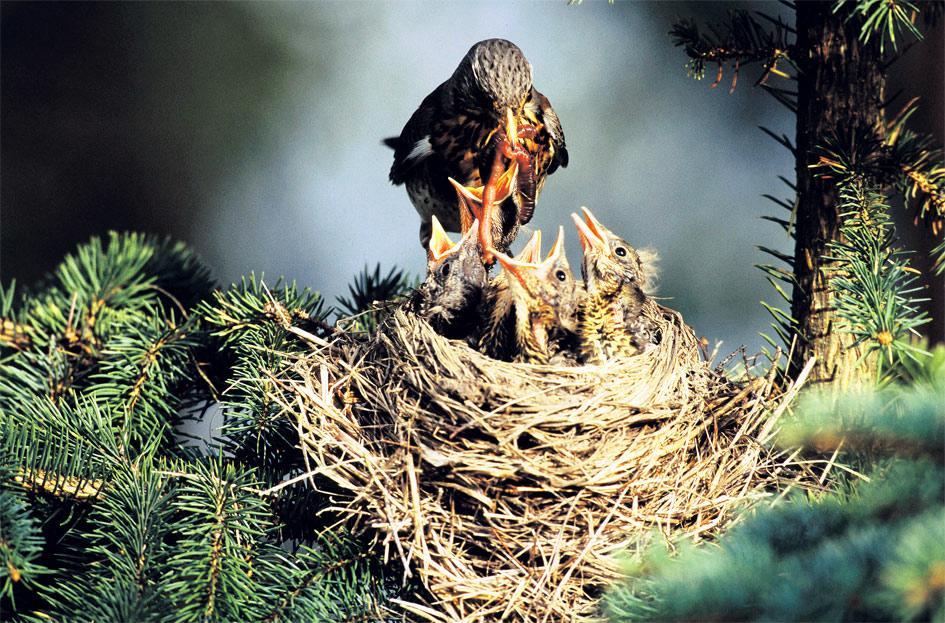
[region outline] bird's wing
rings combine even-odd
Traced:
[[[560,121],[548,98],[538,91],[533,88],[533,100],[537,105],[539,114],[552,141],[554,148],[554,158],[548,170],[548,174],[552,173],[559,167],[567,167],[569,160],[564,133]]]
[[[622,308],[624,325],[628,330],[631,326],[635,326],[641,321],[645,319],[641,316],[646,297],[641,288],[634,284],[623,288],[618,296],[620,297],[620,307]]]
[[[393,165],[390,170],[390,181],[396,185],[404,183],[412,170],[433,152],[430,136],[432,121],[437,117],[447,86],[445,81],[426,97],[405,125],[399,137],[386,139],[382,142],[395,149]]]

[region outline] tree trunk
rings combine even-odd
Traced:
[[[797,2],[798,88],[796,146],[797,207],[794,270],[797,279],[792,298],[792,316],[797,322],[798,344],[791,364],[795,375],[812,355],[818,358],[811,375],[812,381],[846,386],[872,375],[867,365],[855,366],[860,350],[849,348],[850,337],[838,329],[831,298],[828,263],[823,257],[827,242],[839,239],[839,221],[837,193],[831,180],[816,177],[817,170],[808,168],[817,161],[816,149],[835,134],[850,135],[862,130],[875,131],[882,121],[881,106],[884,88],[884,77],[877,45],[863,45],[858,38],[861,20],[856,18],[845,21],[847,11],[832,14],[832,2]]]

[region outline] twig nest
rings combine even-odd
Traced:
[[[638,356],[602,366],[559,367],[499,362],[435,333],[426,322],[401,310],[394,311],[369,343],[340,336],[299,362],[302,381],[293,383],[300,433],[311,471],[328,478],[335,485],[333,509],[356,530],[368,531],[386,556],[400,558],[408,572],[418,574],[429,593],[422,604],[402,604],[412,615],[434,621],[595,621],[600,591],[620,573],[615,555],[641,543],[656,527],[666,533],[695,535],[717,528],[744,499],[765,494],[804,477],[798,468],[762,444],[774,421],[771,408],[785,397],[774,387],[773,374],[737,385],[711,369],[700,357],[697,340],[677,312],[653,304],[645,311],[661,330],[661,344]]]

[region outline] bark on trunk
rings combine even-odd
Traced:
[[[818,358],[810,379],[816,382],[836,384],[843,387],[856,382],[871,374],[866,367],[857,368],[858,349],[849,349],[850,337],[838,330],[830,296],[829,275],[824,270],[827,264],[823,257],[826,244],[839,238],[839,222],[836,191],[831,181],[818,178],[809,166],[817,161],[816,148],[838,131],[849,134],[861,129],[875,130],[882,120],[881,106],[884,88],[884,78],[880,64],[880,57],[875,45],[864,45],[858,40],[860,21],[831,13],[832,2],[797,2],[798,91],[796,168],[798,200],[796,220],[795,273],[798,280],[792,295],[792,316],[798,323],[798,346],[792,364],[795,374],[813,354]]]

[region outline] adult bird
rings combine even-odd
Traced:
[[[421,218],[420,243],[426,249],[432,230],[432,216],[436,216],[448,231],[461,231],[461,220],[449,179],[453,178],[463,186],[482,187],[482,217],[479,224],[480,247],[487,262],[491,263],[489,248],[506,251],[517,233],[518,228],[530,220],[539,194],[548,175],[568,164],[568,155],[560,122],[548,99],[533,87],[531,66],[517,45],[503,39],[487,39],[472,46],[451,76],[426,97],[407,122],[399,136],[383,141],[395,151],[389,179],[396,185],[405,184],[411,201]],[[511,172],[512,181],[507,196],[497,195],[496,185],[501,174]]]
[[[476,237],[477,223],[473,222],[459,242],[454,244],[434,216],[431,223],[431,237],[428,243],[428,259],[427,276],[416,292],[413,302],[413,308],[432,325],[437,332],[451,339],[464,339],[472,336],[479,326],[479,313],[483,291],[487,285],[488,276],[479,254]]]
[[[656,326],[642,313],[649,299],[644,290],[648,283],[649,273],[638,253],[631,245],[602,225],[587,208],[582,208],[584,221],[576,213],[571,215],[580,235],[583,252],[582,271],[587,293],[581,306],[578,332],[583,360],[587,363],[598,363],[619,357],[632,356],[643,352],[658,340]]]

